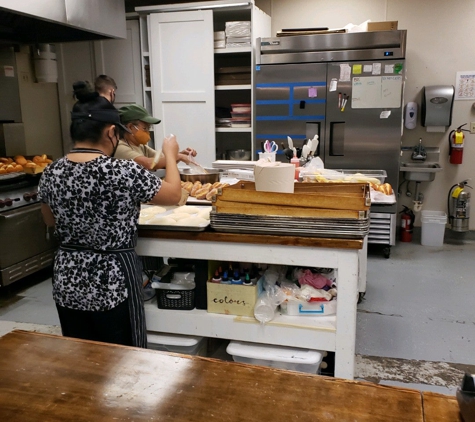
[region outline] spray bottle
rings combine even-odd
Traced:
[[[291,164],[294,164],[295,168],[295,173],[294,178],[298,180],[300,173],[299,167],[300,163],[300,161],[298,157],[297,156],[297,152],[295,146],[293,149],[293,157],[290,161]]]

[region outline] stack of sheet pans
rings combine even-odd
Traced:
[[[211,214],[211,227],[217,231],[236,233],[251,233],[318,237],[351,238],[362,238],[369,233],[369,211],[370,201],[368,184],[356,183],[345,183],[323,184],[300,183],[295,185],[295,190],[294,194],[255,191],[255,183],[242,181],[237,184],[221,189],[213,200],[213,210]]]

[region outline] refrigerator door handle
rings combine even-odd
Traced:
[[[330,122],[330,135],[329,139],[330,141],[329,156],[344,156],[344,148],[345,122]]]

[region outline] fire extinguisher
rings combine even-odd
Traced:
[[[448,137],[449,144],[449,148],[450,164],[462,164],[464,143],[465,136],[463,132],[470,132],[467,130],[461,128],[468,123],[464,123],[455,130],[452,130],[449,134],[449,139]]]
[[[449,191],[448,200],[448,212],[452,230],[458,232],[465,232],[469,230],[470,204],[470,192],[468,192],[466,188],[473,188],[468,185],[468,180],[465,180],[457,184],[453,185]]]
[[[403,206],[403,211],[401,211],[401,216],[400,239],[401,242],[411,242],[412,240],[413,227],[415,218],[414,212],[406,206]]]

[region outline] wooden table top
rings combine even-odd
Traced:
[[[328,248],[353,249],[363,249],[363,239],[357,239],[323,238],[294,236],[269,235],[238,233],[229,233],[217,232],[210,229],[201,232],[185,231],[174,231],[147,229],[139,228],[139,237],[146,238],[185,240],[211,241],[220,242],[230,242],[256,244],[266,244],[292,246],[319,247]]]
[[[419,391],[293,372],[198,357],[168,354],[163,352],[106,344],[22,331],[14,331],[0,338],[0,421],[36,421],[147,421],[151,420],[189,422],[227,421],[232,422],[262,422],[317,421],[402,422],[423,421],[422,399]]]
[[[450,396],[429,392],[423,392],[422,396],[424,411],[424,422],[463,422],[459,409],[459,405],[455,396]]]

